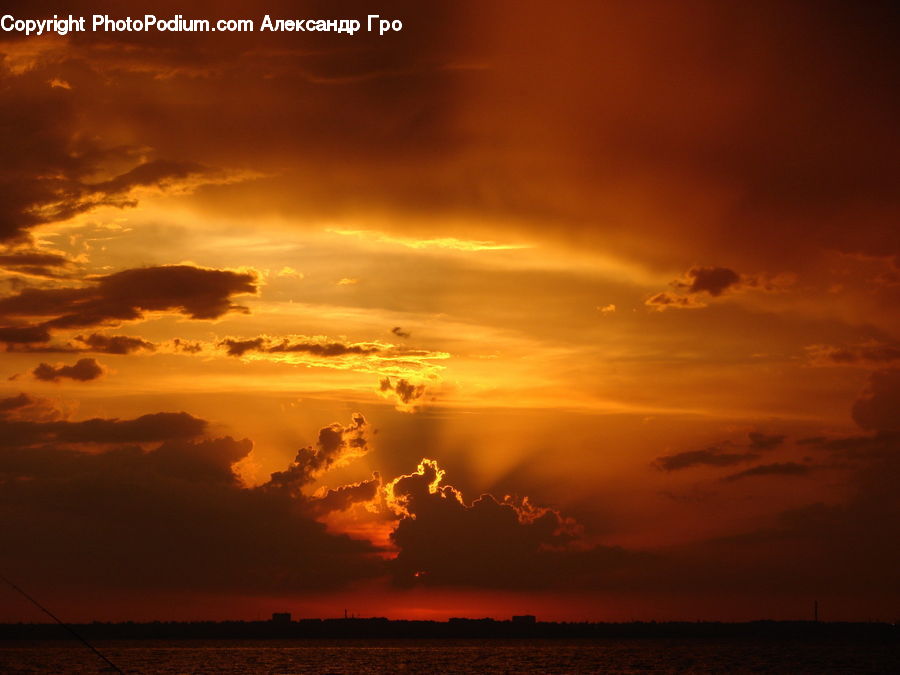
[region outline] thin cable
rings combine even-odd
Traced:
[[[116,672],[125,675],[123,671],[71,627],[64,622],[29,594],[6,577],[0,574],[0,579],[28,600],[57,623],[68,631],[74,637],[88,648],[96,655],[105,662]]]

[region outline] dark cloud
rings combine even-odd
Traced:
[[[709,298],[717,298],[725,294],[752,289],[760,291],[780,292],[793,283],[794,279],[792,275],[781,274],[771,278],[762,276],[741,275],[731,269],[722,267],[692,267],[682,278],[672,281],[670,285],[675,288],[675,292],[662,291],[653,295],[645,300],[645,305],[658,310],[664,310],[670,308],[695,309],[707,306]]]
[[[71,264],[70,260],[63,255],[30,250],[13,250],[5,253],[0,253],[0,269],[5,269],[17,273],[34,276],[49,277],[60,277],[61,270]]]
[[[250,453],[252,442],[227,437],[211,439],[172,438],[146,450],[132,446],[118,446],[98,452],[83,452],[50,444],[27,448],[0,443],[0,518],[9,525],[4,531],[5,566],[23,583],[46,584],[48,579],[67,588],[208,591],[267,594],[329,589],[376,575],[382,566],[371,544],[330,533],[312,517],[315,510],[308,499],[281,491],[249,488],[242,484],[231,467]],[[121,427],[115,435],[118,443],[132,437],[147,441],[147,433],[123,433]],[[161,422],[157,414],[138,419]],[[119,428],[128,422],[105,421]]]
[[[155,351],[157,345],[137,337],[98,334],[94,333],[86,336],[77,336],[71,341],[65,344],[39,344],[29,341],[25,343],[17,344],[11,341],[7,345],[7,351],[12,352],[41,353],[83,353],[87,352],[120,355],[130,354],[140,350]]]
[[[242,340],[228,338],[219,343],[219,346],[225,347],[228,354],[232,356],[242,356],[249,351],[257,351],[263,348],[265,342],[265,338],[257,338]]]
[[[201,175],[208,172],[208,168],[193,162],[189,162],[166,160],[155,160],[143,163],[107,181],[88,185],[90,190],[108,197],[126,194],[135,187],[157,186],[163,187],[172,182],[195,175]]]
[[[184,412],[174,413],[165,412],[149,414],[128,420],[96,418],[80,421],[59,420],[59,414],[48,413],[42,409],[40,402],[28,396],[22,395],[5,400],[6,412],[0,415],[0,446],[29,448],[53,443],[66,444],[88,444],[149,443],[178,439],[192,438],[205,432],[207,423]],[[26,415],[12,415],[20,409],[25,409]],[[41,414],[34,415],[35,410]]]
[[[774,463],[756,466],[724,477],[722,481],[733,481],[749,477],[762,476],[807,476],[813,471],[813,467],[795,462],[784,462],[780,463]]]
[[[653,582],[648,578],[645,582],[660,586],[691,588],[691,594],[720,594],[737,590],[772,595],[800,593],[821,599],[828,596],[834,606],[849,598],[876,607],[894,607],[900,596],[895,573],[900,563],[900,501],[896,487],[900,474],[900,447],[895,438],[894,451],[889,456],[867,463],[847,478],[846,483],[850,496],[838,504],[817,502],[782,512],[772,526],[750,532],[672,548],[664,553],[666,573]],[[803,476],[805,470],[788,466],[786,472],[775,470],[781,475]]]
[[[247,311],[245,307],[232,303],[232,296],[255,293],[257,280],[254,274],[181,265],[129,269],[108,275],[89,279],[85,287],[44,289],[27,288],[14,295],[0,298],[0,321],[8,322],[24,318],[45,320],[33,327],[35,337],[42,337],[46,330],[85,327],[142,319],[146,312],[169,312],[183,314],[194,319],[213,319],[231,311]],[[0,327],[0,336],[6,331],[21,342],[28,334],[21,334],[19,326]]]
[[[652,296],[645,301],[645,305],[660,310],[671,308],[694,309],[705,307],[707,303],[690,296],[683,296],[668,292],[661,292]]]
[[[707,293],[714,297],[718,297],[727,289],[735,287],[741,283],[741,276],[736,272],[730,269],[721,267],[694,267],[687,271],[687,281],[679,283],[678,286],[685,289],[687,293]]]
[[[188,341],[177,338],[175,338],[172,343],[176,351],[187,353],[197,353],[202,351],[203,347],[201,343]]]
[[[47,327],[41,325],[37,326],[0,326],[0,342],[5,342],[8,346],[14,344],[22,344],[24,345],[49,341],[51,336]]]
[[[798,446],[809,447],[815,450],[821,450],[848,460],[869,460],[883,457],[892,452],[897,446],[897,434],[886,432],[880,432],[873,435],[858,435],[839,437],[828,437],[822,436],[802,438],[797,440]]]
[[[725,467],[755,460],[760,456],[754,452],[728,452],[717,446],[712,446],[705,449],[684,452],[658,457],[653,464],[665,471],[673,471],[702,466]]]
[[[400,403],[404,406],[412,406],[426,393],[426,386],[423,384],[414,384],[403,378],[397,378],[395,383],[390,377],[382,379],[379,384],[379,391],[384,394],[388,393],[393,394]]]
[[[367,343],[353,344],[346,344],[338,342],[326,342],[301,340],[293,341],[286,339],[277,342],[267,337],[259,337],[245,340],[228,338],[220,342],[219,346],[224,347],[230,356],[241,356],[250,351],[255,351],[267,353],[304,353],[320,357],[338,357],[350,355],[365,355],[377,353],[382,350],[378,347]]]
[[[727,440],[721,442],[703,449],[686,451],[658,457],[652,464],[658,468],[668,472],[703,466],[720,467],[733,466],[742,463],[754,461],[760,458],[760,453],[773,450],[781,446],[786,439],[786,435],[768,434],[758,431],[752,431],[747,434],[748,441],[746,445]]]
[[[900,480],[900,434],[894,432],[899,389],[896,371],[873,372],[868,386],[853,407],[854,418],[862,428],[878,429],[875,434],[836,438],[814,437],[797,440],[798,445],[824,450],[854,461],[848,466],[852,471],[843,481],[850,495],[840,503],[817,502],[780,513],[773,527],[672,548],[664,554],[669,584],[681,584],[698,592],[733,592],[735,588],[772,594],[804,592],[820,597],[826,593],[839,600],[846,597],[895,606],[900,597],[896,574],[900,559],[900,492],[895,488]],[[754,467],[723,479],[734,480],[755,476],[805,476],[817,469],[814,465],[785,462]],[[727,567],[727,575],[720,574]]]
[[[246,488],[234,475],[233,465],[247,457],[253,444],[228,438],[210,439],[186,436],[165,440],[150,448],[118,447],[88,454],[51,443],[8,444],[9,433],[0,433],[0,515],[9,519],[10,564],[28,580],[29,567],[45,557],[40,573],[54,572],[63,583],[129,587],[265,593],[331,588],[387,573],[399,585],[518,589],[675,591],[688,588],[693,597],[744,589],[773,592],[803,589],[820,593],[883,593],[898,560],[895,539],[897,452],[863,468],[854,480],[854,495],[844,505],[813,505],[782,514],[775,526],[753,532],[675,547],[649,554],[590,544],[576,522],[524,500],[483,495],[471,501],[444,480],[444,473],[433,460],[423,460],[418,469],[383,486],[383,504],[397,524],[391,538],[399,553],[393,560],[379,561],[371,544],[329,534],[314,518],[379,498],[380,476],[307,496],[299,490],[327,468],[367,448],[365,419],[355,414],[349,425],[334,424],[321,428],[315,446],[300,452],[295,462],[259,488]],[[811,467],[789,462],[757,466],[723,479],[731,481],[753,477],[806,475]],[[22,395],[0,400],[0,419],[30,407],[35,399]],[[48,527],[38,546],[25,534]],[[95,430],[86,436],[106,442],[110,434]],[[117,439],[131,438],[136,435],[117,433]]]
[[[845,436],[817,436],[798,439],[797,444],[838,457],[857,467],[881,463],[900,453],[900,426],[897,422],[900,411],[900,370],[890,369],[871,373],[866,387],[854,403],[851,410],[854,421],[864,430],[869,433]]]
[[[376,499],[382,482],[379,472],[375,472],[373,479],[350,484],[327,490],[322,494],[311,499],[310,504],[316,514],[321,514],[345,510],[357,503],[370,502]]]
[[[401,586],[464,586],[500,589],[557,590],[612,588],[620,589],[660,567],[655,556],[587,542],[580,525],[552,509],[536,506],[527,499],[517,500],[506,496],[502,501],[487,493],[469,503],[458,489],[444,483],[444,473],[433,460],[423,459],[416,472],[398,478],[385,486],[386,504],[400,518],[390,538],[400,551],[388,565],[395,583]]]
[[[291,465],[286,470],[273,473],[268,482],[263,485],[263,489],[280,490],[296,495],[320,473],[328,469],[336,463],[354,457],[363,455],[368,451],[367,442],[367,424],[365,419],[360,413],[354,413],[350,424],[346,426],[335,423],[320,429],[315,446],[310,446],[300,449]]]
[[[541,236],[558,236],[583,247],[617,245],[615,253],[681,266],[685,259],[719,260],[738,269],[806,263],[820,247],[896,256],[900,250],[897,200],[896,13],[891,3],[692,3],[690,13],[678,5],[617,2],[561,4],[552,16],[566,31],[534,30],[548,19],[547,3],[402,3],[403,34],[387,38],[292,35],[228,39],[199,35],[187,44],[182,36],[88,35],[58,42],[67,48],[13,77],[11,55],[0,65],[0,133],[5,161],[0,169],[0,239],[21,238],[34,224],[103,203],[127,206],[134,198],[127,185],[140,185],[164,165],[131,172],[137,156],[102,139],[133,138],[167,156],[250,164],[259,169],[288,166],[280,196],[256,189],[200,196],[200,205],[226,214],[237,207],[256,218],[265,209],[309,216],[345,212],[373,213],[399,229],[422,213],[451,222],[486,222],[512,236],[532,222]],[[117,584],[142,574],[159,583],[193,574],[175,566],[194,562],[199,586],[233,580],[234,587],[284,590],[347,572],[309,523],[285,516],[283,494],[237,492],[222,486],[222,500],[172,482],[154,483],[132,462],[124,474],[94,469],[62,482],[22,481],[0,492],[0,503],[22,494],[26,511],[4,508],[8,549],[46,575],[48,560],[75,563],[59,571],[61,580],[85,574]],[[663,575],[666,590],[741,586],[799,591],[868,586],[896,598],[897,471],[886,463],[857,483],[860,495],[840,507],[812,506],[787,516],[777,529],[694,549]],[[892,428],[888,406],[873,392],[854,413],[866,429]],[[530,550],[520,559],[503,558],[517,581],[555,554]],[[1,325],[14,342],[47,342],[47,326]],[[697,307],[708,294],[657,294],[653,307]],[[71,91],[46,85],[56,75],[73,81]],[[460,552],[438,541],[452,561]],[[190,90],[190,106],[177,93]]]
[[[155,345],[140,338],[126,336],[110,335],[104,335],[95,333],[87,336],[78,336],[75,338],[78,342],[82,343],[91,351],[110,354],[128,354],[140,350],[146,350],[151,351],[155,350]]]
[[[105,370],[94,358],[84,358],[79,360],[73,365],[69,366],[63,365],[55,366],[45,363],[39,364],[33,371],[33,376],[39,380],[57,382],[63,379],[70,379],[84,382],[97,379],[103,375]]]
[[[227,484],[235,481],[232,465],[248,456],[253,448],[253,443],[248,439],[237,441],[230,437],[196,440],[177,439],[167,440],[144,455],[147,465],[161,473],[198,482],[207,481]]]
[[[863,429],[884,432],[900,432],[900,369],[891,369],[878,371],[872,373],[865,391],[855,403],[852,409],[852,415],[855,422]]]
[[[58,203],[62,184],[76,183],[94,168],[99,158],[94,142],[75,138],[76,123],[73,98],[69,93],[58,88],[48,87],[43,77],[27,73],[16,78],[3,73],[0,89],[0,123],[4,148],[4,160],[0,175],[0,242],[27,240],[27,229],[48,219],[39,209]]]
[[[549,551],[567,548],[579,536],[577,527],[552,510],[536,508],[527,503],[500,502],[486,493],[468,505],[457,488],[441,484],[444,474],[435,461],[424,459],[414,473],[397,478],[387,486],[388,502],[403,515],[390,537],[400,551],[391,565],[397,583],[408,585],[418,582],[430,585],[460,585],[502,587],[541,587],[549,584],[548,571],[554,557]]]
[[[55,267],[67,265],[70,261],[64,255],[31,251],[18,251],[13,253],[0,254],[0,266],[5,267],[36,266],[50,266]]]
[[[861,344],[837,346],[833,345],[812,345],[805,348],[811,362],[816,365],[857,366],[870,367],[883,367],[900,361],[900,345],[880,342],[870,342]]]
[[[3,197],[0,201],[0,243],[27,240],[27,230],[36,225],[66,220],[100,206],[133,207],[138,203],[131,191],[140,187],[164,187],[194,175],[204,175],[208,170],[193,162],[153,160],[138,165],[105,181],[93,182],[89,179],[111,159],[122,161],[132,152],[123,147],[104,147],[101,141],[77,134],[73,94],[36,81],[32,73],[17,77],[4,77],[0,93],[0,127],[6,130],[3,137],[7,161],[0,175]],[[45,268],[48,262],[36,263],[36,267]]]
[[[3,72],[0,94],[0,121],[6,160],[0,174],[0,243],[28,240],[27,231],[36,225],[65,220],[100,206],[129,207],[137,204],[132,192],[136,187],[163,187],[196,174],[203,175],[208,170],[192,162],[153,160],[142,163],[107,180],[95,182],[90,179],[111,161],[126,161],[137,150],[106,145],[95,136],[78,133],[78,110],[80,104],[69,90],[49,86],[38,73],[28,72],[12,77]],[[59,261],[46,258],[30,266],[42,269],[56,265]]]
[[[16,410],[30,405],[33,401],[31,397],[24,393],[21,393],[15,396],[0,399],[0,417],[5,416],[10,411]]]
[[[11,436],[10,429],[5,423],[14,421],[43,422],[50,422],[57,421],[63,418],[63,414],[53,402],[47,399],[32,396],[24,393],[0,399],[0,428],[6,436]],[[4,440],[0,440],[1,445]]]
[[[786,435],[771,435],[756,431],[747,433],[750,443],[750,447],[754,450],[770,450],[778,447],[782,445],[786,439]]]
[[[399,337],[404,338],[408,338],[412,335],[407,331],[403,330],[401,326],[396,326],[391,329],[391,333]]]
[[[46,56],[34,55],[34,68],[9,79],[2,128],[18,131],[10,135],[11,175],[64,176],[77,183],[119,190],[126,179],[88,180],[102,157],[116,148],[96,142],[117,128],[167,157],[195,157],[205,165],[235,164],[287,170],[267,184],[275,195],[253,187],[232,200],[217,192],[203,197],[225,213],[241,202],[248,213],[287,209],[306,215],[397,214],[414,217],[386,219],[397,228],[418,229],[421,214],[479,221],[515,234],[529,223],[542,234],[597,247],[618,243],[623,252],[681,264],[685,258],[717,255],[769,265],[786,258],[801,265],[812,245],[896,256],[900,240],[888,223],[897,215],[895,102],[891,85],[897,78],[894,13],[887,3],[795,3],[787,12],[771,1],[735,8],[701,0],[684,9],[659,6],[650,22],[643,7],[623,1],[575,4],[558,10],[554,19],[570,30],[534,32],[546,20],[542,2],[499,3],[487,10],[475,3],[392,3],[390,12],[402,16],[407,28],[389,38],[319,34],[217,36],[198,34],[190,46],[174,35],[80,34]],[[32,180],[9,191],[28,193],[11,213],[17,216],[53,190]],[[69,78],[72,90],[46,86],[51,77]],[[190,107],[172,95],[178,87],[191,88]],[[129,163],[111,174],[129,176]],[[75,135],[79,125],[93,133]]]

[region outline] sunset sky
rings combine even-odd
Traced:
[[[404,23],[392,33],[92,33],[34,36],[0,32],[0,571],[70,620],[258,618],[280,610],[303,616],[359,615],[417,619],[531,613],[557,620],[810,618],[815,598],[825,619],[900,619],[900,271],[897,10],[891,3],[791,2],[371,2],[133,4],[73,2],[52,10],[10,1],[1,11],[25,19],[63,13],[202,18],[358,18],[375,13]],[[0,621],[40,621],[41,615],[9,589],[0,589]]]

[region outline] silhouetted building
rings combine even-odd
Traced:
[[[283,624],[290,623],[292,616],[290,612],[285,612],[281,613],[277,612],[272,614],[271,619],[271,623]]]
[[[514,615],[512,618],[512,622],[515,624],[536,624],[536,615]]]

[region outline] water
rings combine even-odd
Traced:
[[[239,673],[275,675],[341,673],[544,673],[549,674],[586,673],[900,673],[900,655],[896,644],[874,642],[808,641],[733,639],[707,640],[667,640],[663,639],[611,640],[538,640],[534,641],[472,640],[401,640],[183,641],[99,642],[95,645],[125,672],[175,674]],[[0,673],[103,673],[103,662],[81,645],[60,642],[0,643]]]

